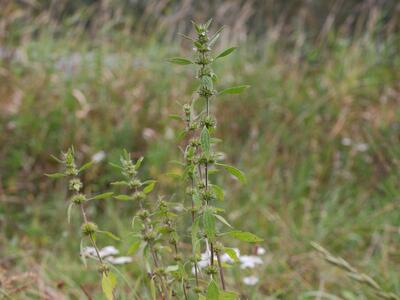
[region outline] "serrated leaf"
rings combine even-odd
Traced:
[[[128,250],[128,254],[133,255],[139,248],[141,244],[141,241],[139,240],[134,242],[133,242],[129,248]]]
[[[207,238],[211,240],[212,241],[214,240],[216,232],[215,229],[215,219],[214,215],[212,211],[209,207],[206,207],[203,214],[203,220],[204,230],[207,236]]]
[[[210,138],[208,129],[204,126],[201,132],[200,141],[203,152],[208,156],[210,155]]]
[[[218,200],[223,201],[224,199],[225,193],[223,189],[220,186],[213,184],[212,183],[211,187],[215,195]]]
[[[121,239],[112,233],[108,231],[106,231],[98,230],[97,233],[103,234],[110,238],[111,238],[117,241],[121,241],[119,240]]]
[[[156,182],[154,179],[153,181],[149,182],[145,188],[143,190],[144,193],[147,194],[148,194],[154,189]]]
[[[207,288],[206,299],[209,300],[219,300],[219,290],[217,285],[215,281],[213,280],[211,280]]]
[[[238,263],[240,261],[238,256],[236,252],[233,248],[224,247],[224,252],[236,263]]]
[[[99,194],[89,199],[90,200],[99,200],[109,198],[115,193],[112,192],[108,192],[100,194]]]
[[[44,175],[50,178],[56,179],[61,178],[66,176],[65,174],[61,173],[54,173],[50,174],[46,174]]]
[[[91,167],[95,162],[96,161],[91,161],[87,163],[82,166],[78,171],[79,172],[81,172]]]
[[[263,241],[263,239],[249,232],[239,231],[231,231],[227,234],[233,238],[243,241],[251,243],[258,243]]]
[[[238,48],[236,47],[233,47],[229,48],[220,53],[215,59],[221,58],[226,56],[232,53],[233,52]]]
[[[239,94],[243,92],[245,90],[251,86],[249,85],[240,85],[242,86],[238,86],[229,88],[223,90],[218,93],[219,95],[230,94]]]
[[[113,198],[118,200],[127,201],[133,200],[134,199],[130,196],[121,194],[121,195],[114,196]]]
[[[214,216],[221,222],[231,228],[233,228],[228,222],[225,218],[219,215],[215,214]]]
[[[70,223],[71,215],[71,211],[74,204],[72,201],[71,203],[69,203],[67,211],[67,219],[69,225]]]
[[[179,57],[173,57],[175,58],[170,58],[168,61],[171,63],[182,65],[187,65],[192,64],[194,63],[190,60],[185,58]]]
[[[102,278],[102,288],[103,292],[107,299],[108,300],[112,300],[114,299],[113,295],[113,291],[116,285],[117,281],[115,276],[114,273],[110,272],[104,272]]]
[[[247,180],[243,172],[236,168],[232,166],[225,164],[220,163],[216,163],[216,165],[221,166],[226,170],[232,175],[238,179],[241,183],[245,184]]]

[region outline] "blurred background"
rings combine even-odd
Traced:
[[[79,215],[73,216],[71,225],[67,224],[66,185],[43,176],[60,168],[50,157],[74,145],[80,162],[96,159],[98,163],[83,175],[88,193],[111,190],[109,183],[120,176],[108,163],[117,162],[123,148],[128,149],[134,157],[145,156],[143,176],[158,179],[156,193],[170,196],[181,186],[165,174],[175,172],[176,166],[169,162],[181,158],[178,136],[183,126],[167,116],[181,112],[181,104],[188,102],[196,87],[191,68],[174,66],[165,62],[170,56],[192,56],[190,43],[177,33],[193,34],[190,20],[201,22],[213,17],[212,31],[226,25],[217,49],[233,45],[240,49],[215,66],[220,89],[237,84],[249,84],[252,88],[240,96],[220,97],[214,104],[218,125],[217,135],[225,141],[218,146],[226,155],[226,160],[247,173],[248,185],[242,186],[227,176],[218,176],[219,184],[228,188],[224,205],[232,225],[255,233],[265,239],[263,263],[252,269],[228,271],[228,285],[238,287],[244,299],[375,299],[370,290],[350,281],[344,273],[330,266],[316,255],[308,244],[313,239],[375,278],[385,289],[400,293],[400,173],[400,5],[398,1],[314,0],[229,0],[223,1],[201,0],[98,0],[31,0],[19,1],[1,0],[0,8],[0,298],[11,299],[102,299],[94,265],[84,270],[79,258]],[[135,208],[128,204],[105,201],[88,207],[90,216],[102,227],[124,236]],[[140,270],[136,262],[120,268],[131,282],[137,282]],[[239,279],[244,274],[257,276],[259,282],[248,286]],[[254,253],[252,246],[240,245],[241,253]],[[121,253],[125,253],[130,241],[118,244]],[[129,299],[129,292],[123,288],[119,299]],[[102,245],[115,243],[105,240]]]

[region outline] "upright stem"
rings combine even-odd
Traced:
[[[221,262],[219,253],[216,253],[217,259],[219,270],[220,278],[223,290],[226,290],[224,277],[223,268]]]

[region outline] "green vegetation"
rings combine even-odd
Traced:
[[[260,39],[237,44],[238,49],[227,57],[225,63],[214,67],[217,74],[222,74],[220,85],[221,89],[246,83],[252,86],[243,94],[217,98],[214,104],[218,123],[216,134],[225,141],[217,146],[225,154],[227,162],[246,172],[247,184],[242,185],[226,176],[219,176],[216,184],[228,187],[222,204],[232,225],[252,232],[266,240],[261,244],[266,250],[262,265],[244,271],[234,267],[227,270],[227,286],[236,288],[248,299],[374,299],[373,291],[367,286],[357,284],[318,257],[309,242],[315,240],[335,256],[344,257],[351,265],[372,277],[384,291],[400,294],[399,177],[400,148],[399,143],[400,44],[398,32],[382,35],[372,30],[356,36],[347,36],[333,29],[321,40],[302,39],[301,34]],[[81,225],[78,215],[72,215],[70,226],[66,219],[68,203],[65,186],[42,175],[58,168],[50,155],[74,145],[78,163],[89,161],[95,153],[106,153],[105,159],[95,164],[82,175],[85,194],[92,195],[114,189],[107,184],[119,178],[118,172],[108,162],[117,162],[122,149],[127,148],[135,158],[146,156],[142,169],[142,178],[154,178],[157,182],[154,193],[171,196],[181,186],[167,174],[176,174],[178,169],[171,161],[181,159],[176,146],[182,125],[170,119],[191,96],[197,87],[192,81],[193,70],[169,64],[166,59],[180,55],[183,49],[161,41],[155,36],[138,39],[120,32],[91,40],[84,34],[67,33],[58,36],[43,30],[33,38],[5,43],[0,62],[0,179],[0,223],[1,229],[0,292],[12,299],[38,299],[46,295],[51,299],[91,299],[102,299],[95,265],[84,270],[79,257],[79,243],[72,242]],[[88,208],[94,222],[121,237],[128,236],[127,225],[134,211],[126,202],[96,201]],[[133,256],[134,263],[119,267],[129,284],[123,285],[120,299],[127,299],[145,278],[136,263],[140,257]],[[98,236],[102,245],[115,244],[123,255],[128,252],[131,241],[116,244],[105,237]],[[242,283],[243,274],[259,276],[259,281],[254,287]],[[238,243],[242,254],[250,254],[258,249]],[[151,296],[139,291],[144,299]],[[15,51],[12,56],[5,49]]]

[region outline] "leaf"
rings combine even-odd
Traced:
[[[121,195],[114,196],[114,199],[125,201],[133,200],[134,199],[130,196],[121,194]]]
[[[236,251],[232,248],[224,247],[224,252],[236,263],[238,263],[240,261],[238,256],[237,255]]]
[[[103,273],[102,282],[102,288],[103,292],[107,299],[108,300],[112,300],[114,299],[113,295],[113,291],[116,285],[117,281],[115,276],[114,273],[110,272],[105,272]]]
[[[175,58],[170,58],[168,61],[171,63],[182,65],[187,65],[192,64],[194,63],[190,60],[185,58],[179,57],[173,57]]]
[[[112,162],[108,163],[113,167],[117,168],[118,169],[122,169],[120,170],[124,169],[120,166],[114,163],[110,163]]]
[[[199,218],[196,218],[192,225],[191,235],[193,248],[193,255],[199,254],[200,252],[200,242],[198,238],[199,226]]]
[[[66,175],[62,173],[53,173],[51,174],[45,174],[46,177],[47,175],[47,177],[55,179],[65,177]]]
[[[171,266],[167,266],[165,271],[168,273],[173,272],[175,272],[179,270],[179,266],[177,265],[169,265]]]
[[[109,198],[115,193],[112,192],[108,192],[100,194],[99,194],[89,199],[90,200],[99,200]]]
[[[202,149],[206,155],[207,156],[211,155],[210,154],[210,138],[208,129],[204,126],[201,132],[200,141]]]
[[[141,157],[136,161],[135,166],[135,170],[138,170],[140,167],[144,159],[144,157]]]
[[[233,300],[238,299],[239,295],[236,292],[232,291],[220,291],[218,300]]]
[[[137,251],[141,244],[141,241],[139,240],[134,242],[133,242],[129,248],[128,250],[128,254],[134,255],[133,254]]]
[[[97,233],[103,234],[117,241],[121,241],[119,240],[121,239],[112,233],[108,231],[106,231],[98,230]]]
[[[209,42],[208,45],[210,48],[215,44],[218,39],[220,35],[219,33],[218,33],[214,35]]]
[[[78,171],[79,172],[81,172],[91,167],[95,162],[96,161],[91,161],[87,163],[82,166]]]
[[[211,280],[207,288],[206,299],[209,300],[219,300],[219,290],[217,285],[215,281],[213,280]]]
[[[71,215],[71,211],[74,204],[72,201],[68,206],[67,212],[67,216],[68,224],[70,224]]]
[[[203,214],[203,220],[204,230],[207,236],[211,241],[214,240],[215,236],[215,218],[212,211],[209,207],[206,207]]]
[[[240,85],[242,86],[238,86],[225,89],[219,92],[219,95],[230,94],[239,94],[241,93],[245,90],[251,86],[249,85]]]
[[[112,182],[111,185],[120,186],[128,186],[129,184],[128,182],[124,181],[115,181],[117,182]]]
[[[168,116],[169,118],[175,120],[182,121],[182,117],[180,115],[172,114]]]
[[[258,243],[263,241],[263,239],[249,232],[239,231],[231,231],[227,234],[233,238],[243,241],[251,243]]]
[[[143,192],[146,194],[148,194],[154,189],[156,182],[155,180],[148,182],[147,186],[143,189]]]
[[[59,163],[65,164],[63,163],[65,162],[55,156],[54,155],[50,155],[51,159],[52,158]]]
[[[233,228],[228,222],[225,218],[219,215],[215,214],[214,216],[220,221],[224,224],[231,228]]]
[[[221,58],[226,56],[232,53],[233,52],[238,48],[236,47],[233,47],[229,48],[220,53],[215,59]]]
[[[224,199],[225,192],[224,191],[220,186],[213,184],[211,186],[213,191],[216,196],[217,199],[221,201],[225,200]]]
[[[216,165],[221,166],[226,170],[232,175],[236,177],[241,183],[246,184],[247,180],[243,172],[236,168],[232,166],[225,164],[220,163],[216,163]]]

